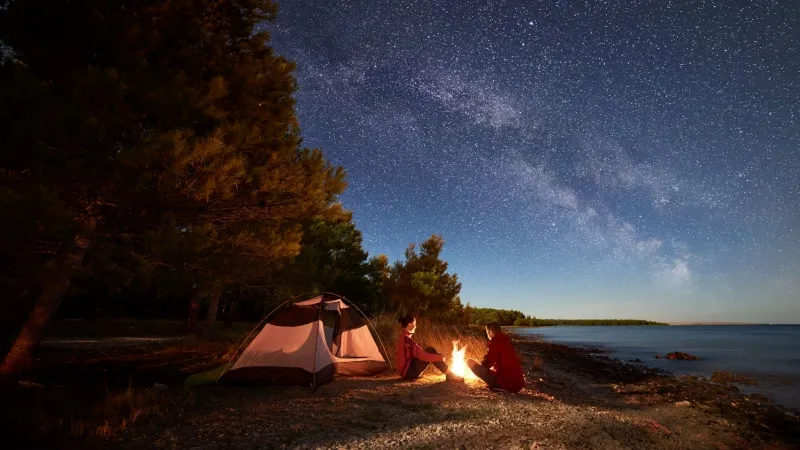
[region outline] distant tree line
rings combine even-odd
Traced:
[[[261,24],[275,19],[277,7],[273,0],[208,1],[190,0],[145,0],[134,2],[32,0],[3,2],[0,12],[0,281],[4,314],[0,314],[0,379],[20,373],[53,319],[60,314],[100,318],[112,315],[184,318],[187,330],[211,333],[217,320],[256,320],[277,304],[296,297],[327,291],[345,295],[370,315],[385,311],[413,311],[444,320],[468,322],[468,310],[459,300],[461,285],[440,256],[445,241],[438,234],[407,248],[404,260],[391,263],[385,255],[370,256],[363,250],[361,233],[338,199],[347,186],[345,170],[330,163],[321,150],[304,147],[295,109],[294,63],[274,53]]]
[[[666,323],[656,322],[652,321],[633,319],[548,319],[526,318],[514,322],[513,326],[529,327],[546,326],[634,326],[649,325],[657,326],[669,325]]]
[[[517,321],[527,319],[526,315],[519,311],[515,310],[509,310],[489,308],[472,308],[471,315],[471,323],[478,325],[485,325],[492,322],[496,322],[502,326],[513,326]]]
[[[484,325],[492,322],[496,322],[503,326],[533,327],[544,326],[621,326],[644,325],[668,325],[664,323],[650,321],[630,319],[542,319],[526,315],[519,311],[489,308],[471,308],[470,312],[471,324],[480,325]]]

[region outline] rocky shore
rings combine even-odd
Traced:
[[[740,394],[734,377],[718,376],[716,382],[700,377],[676,376],[643,366],[614,360],[598,350],[576,348],[530,339],[514,339],[525,366],[529,386],[519,394],[493,393],[474,380],[462,384],[444,383],[444,377],[431,369],[422,380],[402,383],[390,374],[378,378],[339,379],[313,392],[306,388],[266,386],[260,387],[207,386],[193,390],[191,403],[177,404],[171,412],[131,431],[96,444],[100,447],[139,449],[298,448],[502,448],[551,449],[596,448],[709,449],[800,448],[800,422],[797,411],[785,409],[760,396]]]

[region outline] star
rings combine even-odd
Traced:
[[[562,8],[558,2],[496,4],[399,0],[379,7],[365,0],[349,3],[347,8],[333,8],[308,0],[283,3],[277,24],[271,30],[276,51],[297,63],[297,110],[305,145],[322,148],[327,158],[346,169],[350,186],[341,198],[363,234],[366,251],[402,260],[405,246],[439,232],[445,237],[445,258],[462,283],[461,300],[479,306],[492,306],[502,298],[503,306],[537,316],[584,317],[594,304],[601,315],[635,314],[654,320],[800,320],[800,313],[787,286],[800,286],[800,243],[795,226],[800,222],[800,110],[793,94],[800,91],[800,49],[795,38],[799,23],[791,2],[764,2],[747,6],[719,3],[712,9],[700,2],[676,8],[668,2],[640,2],[621,9],[615,2],[594,2],[590,8]]]

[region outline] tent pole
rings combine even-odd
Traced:
[[[348,299],[342,296],[341,298],[354,307],[358,311],[360,312],[367,322],[367,323],[373,330],[380,343],[382,348],[383,348],[386,360],[389,364],[390,368],[394,369],[393,365],[390,360],[389,355],[381,339],[379,334],[374,326],[364,312],[354,303]]]
[[[315,325],[317,332],[315,338],[314,366],[313,378],[312,383],[312,393],[315,393],[317,387],[316,383],[317,365],[317,355],[319,340],[319,332],[320,334],[319,326],[321,319],[323,309],[325,305],[324,302],[325,293],[323,288],[321,295],[320,306],[319,305],[318,318],[317,322]]]
[[[286,301],[282,303],[265,316],[260,322],[256,324],[256,325],[242,342],[223,370],[215,382],[219,382],[222,376],[227,372],[229,367],[233,362],[244,344],[263,323],[275,312],[286,304],[296,299],[301,296],[306,295],[314,292],[307,292],[293,297]]]

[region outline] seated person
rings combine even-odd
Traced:
[[[468,366],[476,376],[484,381],[492,390],[502,390],[514,393],[518,392],[524,387],[526,383],[519,359],[515,349],[507,335],[503,333],[499,324],[494,322],[486,325],[486,332],[489,339],[488,351],[480,364],[472,359],[467,361]]]
[[[447,381],[463,381],[463,378],[457,376],[449,371],[449,368],[444,361],[444,357],[433,348],[429,347],[424,350],[413,340],[413,334],[416,329],[416,316],[412,314],[408,314],[398,319],[398,323],[402,326],[401,334],[398,338],[396,348],[396,368],[401,378],[405,380],[413,380],[419,378],[424,371],[428,368],[431,363],[445,375]]]

